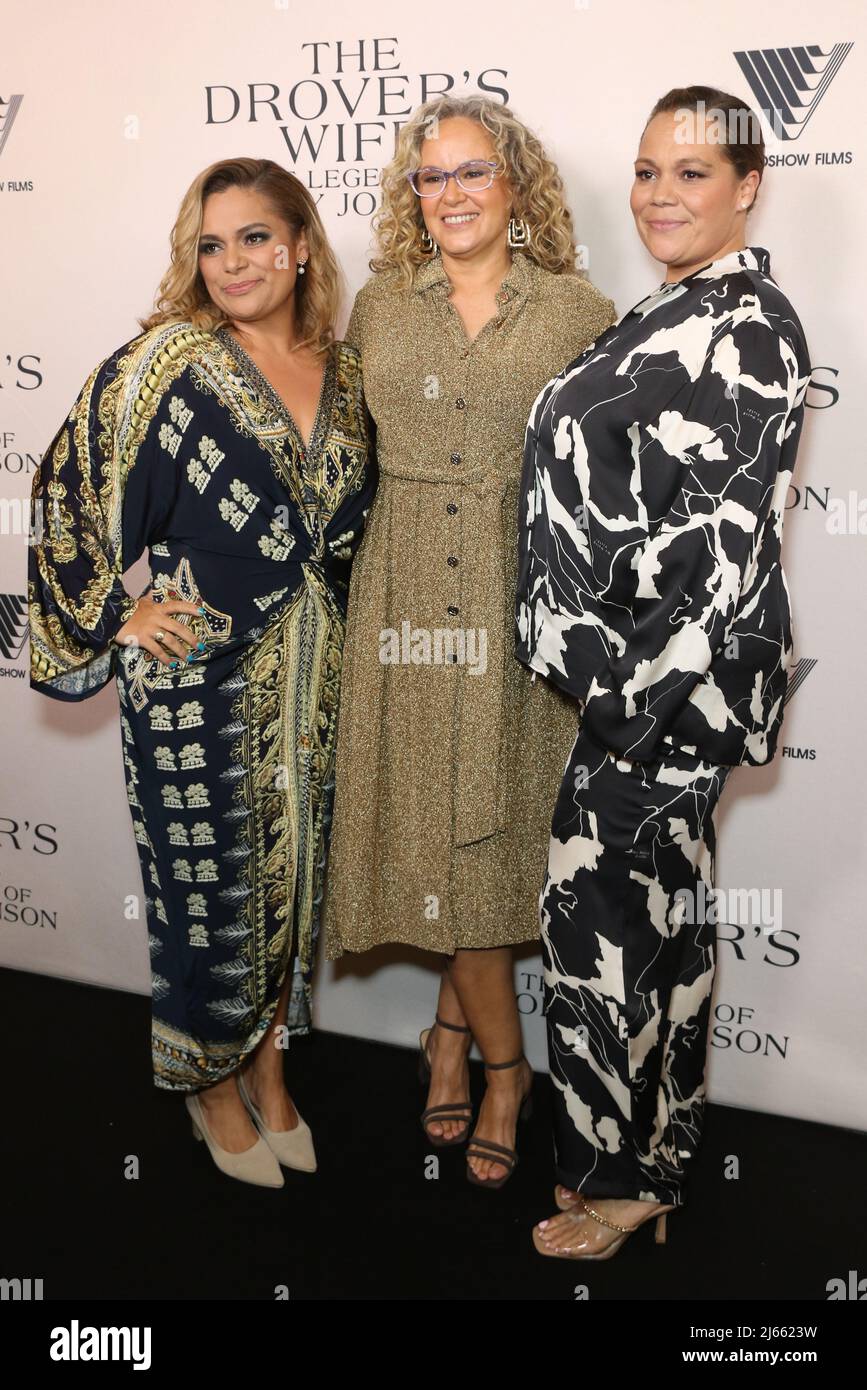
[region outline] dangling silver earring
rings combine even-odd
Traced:
[[[530,242],[530,230],[526,221],[522,219],[517,221],[513,216],[508,223],[508,235],[507,240],[509,247],[516,248],[526,247]]]
[[[421,233],[420,240],[421,248],[425,254],[433,254],[436,249],[436,244],[427,229],[428,228],[424,228]]]
[[[306,273],[306,262],[297,262],[297,274],[302,275]]]

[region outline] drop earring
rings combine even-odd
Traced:
[[[436,244],[427,229],[428,228],[424,228],[421,233],[420,240],[421,248],[425,254],[432,255],[436,249]]]
[[[520,248],[528,246],[530,242],[530,228],[524,219],[518,220],[513,217],[509,220],[507,242],[510,248]]]
[[[297,262],[297,274],[302,275],[306,273],[306,262]]]

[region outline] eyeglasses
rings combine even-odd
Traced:
[[[454,177],[459,188],[470,193],[487,189],[492,185],[497,167],[496,161],[478,160],[471,160],[461,163],[454,171],[448,171],[432,166],[426,166],[408,173],[407,177],[415,193],[420,197],[431,197],[436,196],[444,191],[450,178]]]

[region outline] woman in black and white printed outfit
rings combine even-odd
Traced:
[[[745,222],[760,185],[765,155],[757,118],[735,98],[705,87],[672,90],[656,104],[641,139],[630,205],[641,240],[667,270],[666,280],[542,389],[530,415],[525,446],[516,613],[518,658],[576,698],[581,723],[554,809],[547,873],[540,900],[549,1054],[555,1096],[556,1202],[561,1212],[533,1229],[540,1254],[607,1259],[642,1221],[657,1216],[657,1240],[665,1240],[665,1212],[683,1204],[685,1178],[702,1133],[706,1045],[715,962],[715,927],[688,906],[714,885],[714,809],[732,766],[766,764],[775,753],[793,648],[787,584],[780,560],[784,504],[795,461],[809,376],[807,345],[795,311],[771,278],[768,251],[746,244]]]

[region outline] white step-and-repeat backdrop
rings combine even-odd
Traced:
[[[858,0],[695,3],[683,0],[537,0],[531,5],[449,0],[416,9],[387,0],[258,1],[90,0],[82,7],[49,0],[37,6],[6,1],[0,57],[0,508],[0,707],[3,733],[0,814],[0,962],[13,967],[148,993],[149,971],[144,922],[124,917],[124,900],[142,891],[124,785],[115,687],[80,705],[51,702],[30,691],[27,678],[26,586],[27,506],[33,470],[94,364],[134,335],[167,263],[168,235],[182,194],[197,171],[219,158],[246,154],[280,160],[313,190],[353,292],[366,277],[370,219],[398,127],[416,105],[437,92],[486,91],[510,104],[544,139],[563,172],[591,277],[623,312],[663,277],[638,241],[628,207],[632,163],[642,125],[656,98],[672,86],[699,83],[730,89],[764,111],[769,164],[749,240],[770,249],[775,277],[798,309],[810,343],[813,372],[799,468],[789,495],[785,558],[794,605],[796,656],[780,752],[770,767],[733,773],[719,808],[718,886],[725,890],[708,1078],[711,1100],[867,1129],[867,947],[864,772],[867,508],[861,417],[865,387],[864,106],[867,14]],[[437,964],[398,950],[319,969],[317,1022],[322,1028],[409,1045],[432,1016]],[[545,1067],[540,957],[529,949],[515,964],[529,1056]],[[762,915],[736,896],[742,885],[764,890]]]

